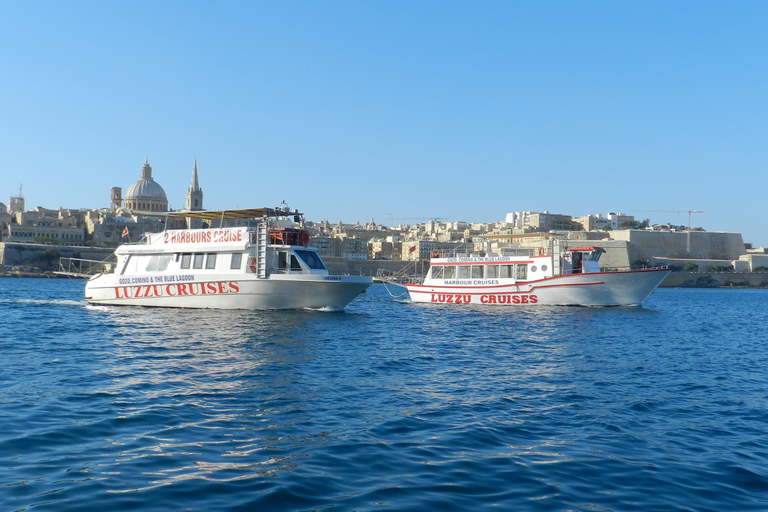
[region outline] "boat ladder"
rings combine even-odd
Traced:
[[[267,227],[265,223],[260,223],[257,228],[257,250],[258,254],[257,263],[257,277],[263,279],[267,277],[267,272],[266,261],[267,255],[268,233]]]

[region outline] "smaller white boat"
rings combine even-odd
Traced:
[[[123,244],[115,250],[116,262],[107,265],[111,271],[90,276],[85,286],[85,298],[90,304],[193,308],[249,309],[265,310],[290,309],[342,309],[372,284],[372,278],[365,276],[331,275],[315,248],[309,246],[310,235],[302,227],[303,215],[282,207],[214,211],[180,212],[172,214],[205,220],[213,224],[236,219],[244,226],[171,230],[146,235],[141,242]],[[83,275],[62,265],[62,274]],[[104,269],[105,264],[92,263],[91,268]]]
[[[532,256],[458,256],[444,257],[439,253],[433,253],[427,275],[420,283],[404,284],[393,281],[389,282],[406,288],[412,302],[451,304],[478,304],[494,306],[541,305],[608,306],[639,305],[653,292],[670,272],[669,268],[661,267],[606,271],[599,270],[598,261],[604,250],[598,247],[578,247],[559,250],[559,244],[555,242],[553,254],[546,255],[542,253]]]

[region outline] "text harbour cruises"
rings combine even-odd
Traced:
[[[300,227],[304,217],[297,211],[282,207],[212,211],[175,212],[171,214],[203,219],[213,224],[228,221],[247,225],[233,227],[170,230],[145,235],[143,242],[122,244],[115,251],[116,260],[110,272],[93,275],[85,284],[85,298],[90,304],[158,306],[169,307],[274,310],[281,309],[321,309],[340,310],[372,284],[372,277],[330,274],[315,248],[309,246],[309,233]]]

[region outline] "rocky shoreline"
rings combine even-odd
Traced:
[[[661,283],[660,287],[685,288],[733,288],[756,289],[768,289],[768,273],[762,272],[730,272],[714,273],[682,272],[673,272]]]
[[[69,276],[58,275],[50,271],[5,270],[0,270],[0,278],[6,277],[7,278],[46,278],[51,279],[72,278]]]

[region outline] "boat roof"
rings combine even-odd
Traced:
[[[186,211],[181,211],[169,212],[168,215],[189,218],[196,218],[205,220],[238,219],[251,219],[267,217],[294,216],[302,216],[303,214],[297,211],[290,211],[280,208],[265,208],[232,209],[220,210]]]

